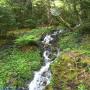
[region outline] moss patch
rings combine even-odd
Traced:
[[[90,83],[90,63],[87,63],[90,61],[90,57],[86,56],[85,56],[82,54],[81,53],[72,51],[73,52],[65,52],[60,56],[62,57],[60,57],[51,65],[52,75],[52,82],[51,80],[52,85],[55,90],[77,90],[79,85],[81,84],[86,85],[84,86],[88,89],[86,90],[89,90],[90,85],[89,81]]]

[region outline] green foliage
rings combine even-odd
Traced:
[[[14,49],[9,49],[8,52],[5,52],[1,54],[3,55],[0,55],[0,87],[5,86],[3,87],[8,86],[14,87],[19,86],[20,88],[20,86],[22,87],[27,86],[27,82],[29,79],[29,81],[31,80],[33,76],[33,72],[39,69],[41,65],[41,61],[42,57],[41,59],[39,52],[40,53],[38,49],[27,51],[29,52],[24,53],[19,50],[20,49],[12,48]],[[4,55],[6,53],[8,54]]]
[[[74,32],[68,32],[61,36],[60,36],[58,44],[59,44],[60,48],[61,48],[65,51],[76,50],[76,51],[80,51],[81,52],[89,55],[90,53],[90,41],[89,43],[90,39],[90,34],[88,33],[84,34],[86,33],[82,34],[83,33],[78,30]]]
[[[38,25],[36,25],[37,21],[32,18],[25,20],[25,22],[24,26],[27,27],[34,28]]]
[[[2,28],[8,29],[8,28],[12,29],[12,26],[19,28],[34,28],[38,26],[55,25],[59,25],[59,21],[60,21],[60,24],[63,24],[62,20],[61,20],[58,21],[54,16],[53,18],[50,12],[51,8],[57,8],[59,9],[61,14],[60,15],[63,19],[65,22],[69,23],[71,27],[73,27],[78,24],[80,23],[80,24],[87,19],[87,20],[90,19],[90,12],[89,7],[90,1],[88,0],[81,0],[83,1],[75,0],[67,0],[57,1],[59,2],[61,6],[56,7],[53,5],[58,4],[53,1],[47,0],[41,1],[43,0],[37,0],[33,1],[29,0],[21,0],[23,1],[19,0],[20,1],[16,0],[1,0],[0,3],[0,14],[2,13],[2,15],[0,15],[0,17],[1,21],[4,21],[4,23],[3,25],[3,22],[0,22],[1,24],[0,28],[1,27]],[[3,17],[1,16],[4,15]],[[5,27],[3,26],[4,25],[5,25]],[[58,12],[57,10],[56,12]]]
[[[59,42],[60,47],[63,49],[68,49],[66,48],[70,49],[74,48],[78,46],[77,43],[78,40],[77,33],[75,33],[67,32],[64,36],[60,37]],[[66,45],[66,43],[67,43],[67,44]]]
[[[87,90],[85,86],[86,85],[81,84],[78,86],[78,90]]]
[[[33,29],[30,33],[24,34],[24,35],[17,38],[16,40],[16,44],[25,45],[23,44],[33,43],[37,43],[35,42],[39,41],[43,34],[47,33],[51,31],[51,29],[43,28],[40,29],[40,28],[36,29]]]
[[[84,54],[82,54],[77,51],[78,52],[72,51],[68,52],[63,52],[60,56],[60,58],[59,56],[51,66],[52,76],[51,85],[52,83],[53,90],[61,90],[59,89],[66,90],[71,90],[69,89],[76,90],[89,90],[89,86],[90,86],[89,82],[90,78],[88,75],[89,75],[89,71],[86,70],[86,69],[89,65],[90,64],[89,60],[90,62],[90,57],[86,56],[84,58]],[[86,62],[83,62],[84,61]],[[82,83],[84,84],[81,84]]]
[[[15,20],[13,14],[9,8],[10,7],[0,5],[0,34],[3,34],[7,32],[7,30],[11,28],[12,26],[12,29],[15,25]]]
[[[86,34],[90,34],[90,26],[89,28],[90,24],[89,20],[85,20],[80,26],[81,27],[76,28],[79,30],[79,33]]]
[[[55,89],[58,90],[62,89],[63,90],[71,90],[69,89],[78,90],[89,90],[89,86],[90,86],[89,82],[90,78],[88,76],[89,72],[90,72],[89,68],[90,68],[89,64],[90,64],[90,37],[89,30],[86,29],[86,33],[82,33],[83,29],[81,32],[78,30],[77,30],[73,32],[69,32],[65,31],[67,32],[65,33],[59,37],[59,41],[58,43],[60,48],[63,49],[62,53],[55,61],[51,66],[52,76],[51,85],[52,83],[53,90]],[[84,73],[79,73],[83,71],[83,70],[85,70],[85,73],[84,74],[87,75],[83,78],[84,77],[81,77],[83,74]],[[86,78],[85,77],[87,78],[89,79],[84,79]]]

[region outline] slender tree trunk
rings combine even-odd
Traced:
[[[73,5],[74,11],[76,15],[80,25],[81,22],[81,18],[79,13],[77,9],[77,2],[78,1],[74,0]],[[79,2],[78,3],[79,5]]]
[[[74,31],[74,30],[67,21],[65,21],[60,15],[59,18],[70,30],[70,31]]]
[[[50,10],[51,6],[50,4],[50,0],[47,0],[47,7],[46,5],[47,11],[48,23],[50,26],[51,22],[51,14]]]
[[[72,27],[71,27],[69,23],[60,16],[58,16],[56,17],[60,20],[58,21],[62,21],[62,23],[64,23],[66,27],[67,27],[71,30],[69,31],[74,31]],[[55,3],[53,3],[54,7],[56,7]],[[68,0],[64,0],[66,1]]]
[[[25,11],[27,11],[27,15],[33,14],[32,13],[32,0],[26,0],[26,2],[25,6],[27,10]]]

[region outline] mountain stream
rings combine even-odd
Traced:
[[[54,61],[56,57],[57,58],[59,56],[60,52],[60,50],[56,44],[57,44],[57,40],[58,36],[62,31],[61,30],[57,30],[57,31],[52,32],[54,33],[48,34],[46,35],[41,42],[43,46],[43,52],[44,64],[45,62],[44,66],[42,66],[40,70],[36,72],[35,73],[33,80],[30,82],[29,86],[29,90],[44,90],[46,86],[50,84],[51,77],[51,73],[50,68],[51,63],[53,63],[53,59]]]

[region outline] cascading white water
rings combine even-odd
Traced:
[[[44,49],[45,49],[43,53],[44,60],[45,62],[45,66],[42,66],[40,70],[37,72],[35,72],[34,78],[30,84],[29,85],[29,90],[43,90],[46,86],[50,84],[51,75],[50,68],[49,70],[50,65],[53,61],[52,62],[52,57],[51,58],[49,57],[51,53],[53,54],[51,55],[55,55],[53,56],[58,57],[59,56],[59,52],[60,52],[59,48],[57,48],[56,52],[57,50],[56,54],[54,53],[51,52],[53,51],[49,50],[52,45],[50,42],[54,40],[55,38],[52,37],[52,35],[56,36],[58,34],[62,32],[60,31],[55,31],[53,34],[49,35],[47,34],[43,40],[42,42],[44,45]],[[49,47],[49,49],[46,49],[46,47]]]

